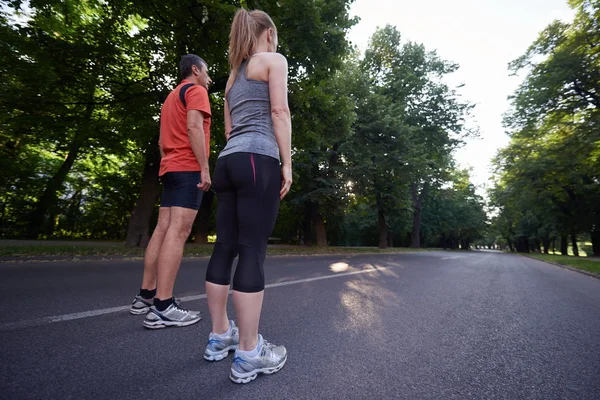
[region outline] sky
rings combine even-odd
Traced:
[[[479,126],[479,139],[470,139],[465,146],[455,154],[460,167],[471,168],[472,182],[478,186],[478,192],[483,195],[491,177],[490,162],[500,148],[508,144],[508,138],[502,125],[503,114],[511,108],[508,98],[516,89],[524,77],[510,77],[508,63],[522,55],[546,26],[556,19],[570,22],[575,14],[565,0],[365,0],[356,0],[350,11],[351,15],[360,17],[360,22],[349,32],[349,39],[362,50],[366,48],[369,38],[377,28],[390,24],[396,26],[403,36],[403,40],[408,40],[424,44],[427,50],[435,50],[442,58],[460,64],[460,69],[449,78],[448,82],[454,85],[465,83],[464,87],[459,90],[464,99],[476,104],[470,126]]]

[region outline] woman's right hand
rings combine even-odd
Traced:
[[[292,170],[291,165],[289,166],[283,166],[281,170],[281,177],[282,183],[281,181],[280,200],[282,200],[287,195],[290,190],[290,189],[292,182]]]

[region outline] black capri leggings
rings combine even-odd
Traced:
[[[281,185],[280,165],[278,159],[252,153],[234,153],[217,159],[213,181],[218,201],[216,219],[217,240],[207,269],[206,281],[221,285],[229,285],[233,260],[239,253],[239,258],[233,281],[233,290],[250,293],[263,291],[265,283],[263,265],[266,255],[267,243],[275,224],[279,207],[279,193]]]

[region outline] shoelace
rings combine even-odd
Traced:
[[[271,353],[268,355],[272,357],[273,353],[273,349],[277,346],[263,339],[263,346],[261,350],[261,356],[263,356],[263,357],[267,355],[267,353]]]
[[[182,312],[189,312],[189,310],[181,306],[181,303],[177,301],[176,300],[173,304],[176,309]]]

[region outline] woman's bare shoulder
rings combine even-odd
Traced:
[[[260,58],[261,61],[270,65],[277,65],[286,64],[287,66],[287,60],[285,56],[279,53],[273,52],[263,52],[255,54],[255,57]]]

